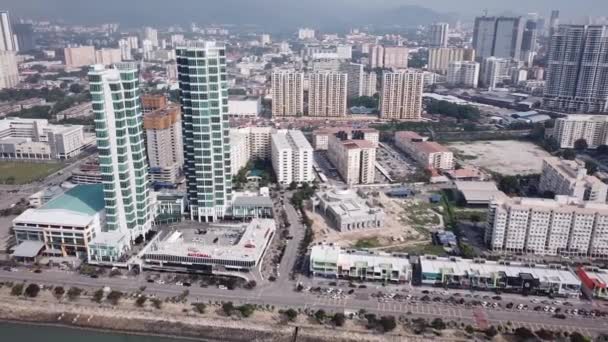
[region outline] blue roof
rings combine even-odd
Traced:
[[[103,188],[103,184],[87,184],[85,185],[78,185],[65,193],[53,199],[40,208],[43,209],[63,209],[77,212],[89,215],[93,215],[105,208]]]
[[[248,177],[261,177],[265,171],[257,169],[253,169],[251,170],[250,170],[247,176]]]

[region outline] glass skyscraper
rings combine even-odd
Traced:
[[[228,109],[228,100],[225,47],[212,42],[190,42],[187,46],[177,47],[176,53],[182,112],[182,128],[184,151],[184,172],[187,184],[187,194],[191,219],[201,221],[214,221],[223,217],[227,208],[231,202],[232,189],[230,162],[229,128],[227,115]]]
[[[148,187],[148,167],[146,159],[142,114],[140,107],[138,71],[136,63],[118,63],[114,68],[108,69],[101,65],[95,65],[90,68],[89,77],[93,111],[95,116],[95,127],[104,194],[106,221],[103,231],[123,233],[131,241],[149,231],[153,218],[151,198]]]

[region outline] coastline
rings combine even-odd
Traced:
[[[132,303],[125,303],[115,307],[89,303],[89,299],[81,299],[82,303],[59,301],[55,299],[45,300],[41,298],[31,299],[0,294],[0,298],[3,304],[0,308],[0,321],[25,325],[29,324],[95,331],[102,333],[112,333],[176,339],[186,341],[225,341],[230,342],[253,341],[292,342],[297,333],[297,341],[316,342],[408,341],[424,341],[420,336],[405,336],[401,334],[379,334],[375,332],[338,329],[305,323],[296,325],[263,317],[242,319],[230,317],[210,317],[193,313],[185,313],[180,307],[167,305],[167,309],[137,308],[131,307]]]

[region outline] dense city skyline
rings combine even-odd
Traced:
[[[564,14],[562,19],[579,21],[591,13],[599,13],[608,11],[608,3],[595,0],[582,0],[575,3],[567,0],[540,0],[532,1],[516,0],[507,2],[496,0],[481,1],[475,0],[454,1],[448,0],[386,0],[371,2],[356,0],[334,0],[326,1],[316,0],[304,2],[295,1],[261,0],[252,1],[230,0],[214,3],[210,1],[184,0],[178,1],[179,7],[172,2],[157,0],[142,1],[138,0],[126,1],[110,0],[102,2],[84,2],[72,0],[53,1],[51,7],[48,2],[40,0],[21,1],[7,0],[4,6],[17,17],[29,17],[62,20],[72,23],[89,24],[103,22],[119,22],[126,26],[135,26],[143,24],[181,24],[186,25],[193,21],[205,23],[248,24],[259,24],[268,27],[292,27],[296,25],[312,25],[338,27],[343,26],[348,27],[354,22],[369,24],[396,23],[406,26],[423,24],[431,20],[452,19],[469,20],[487,10],[490,15],[537,13],[541,16],[548,16],[551,9],[558,9]]]

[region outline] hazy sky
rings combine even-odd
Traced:
[[[341,22],[348,22],[349,16],[360,19],[362,15],[376,18],[387,10],[401,6],[413,5],[425,7],[440,13],[456,13],[467,19],[480,14],[487,8],[490,14],[499,14],[503,12],[521,13],[536,12],[543,16],[548,16],[551,9],[560,9],[562,18],[577,19],[589,15],[608,15],[608,0],[0,0],[0,9],[8,9],[16,16],[31,16],[39,18],[64,19],[70,22],[80,22],[119,21],[123,23],[130,22],[135,25],[142,23],[158,23],[204,21],[215,19],[220,22],[230,19],[234,23],[252,21],[275,20],[289,23],[292,18],[312,21],[331,21],[332,17]]]

